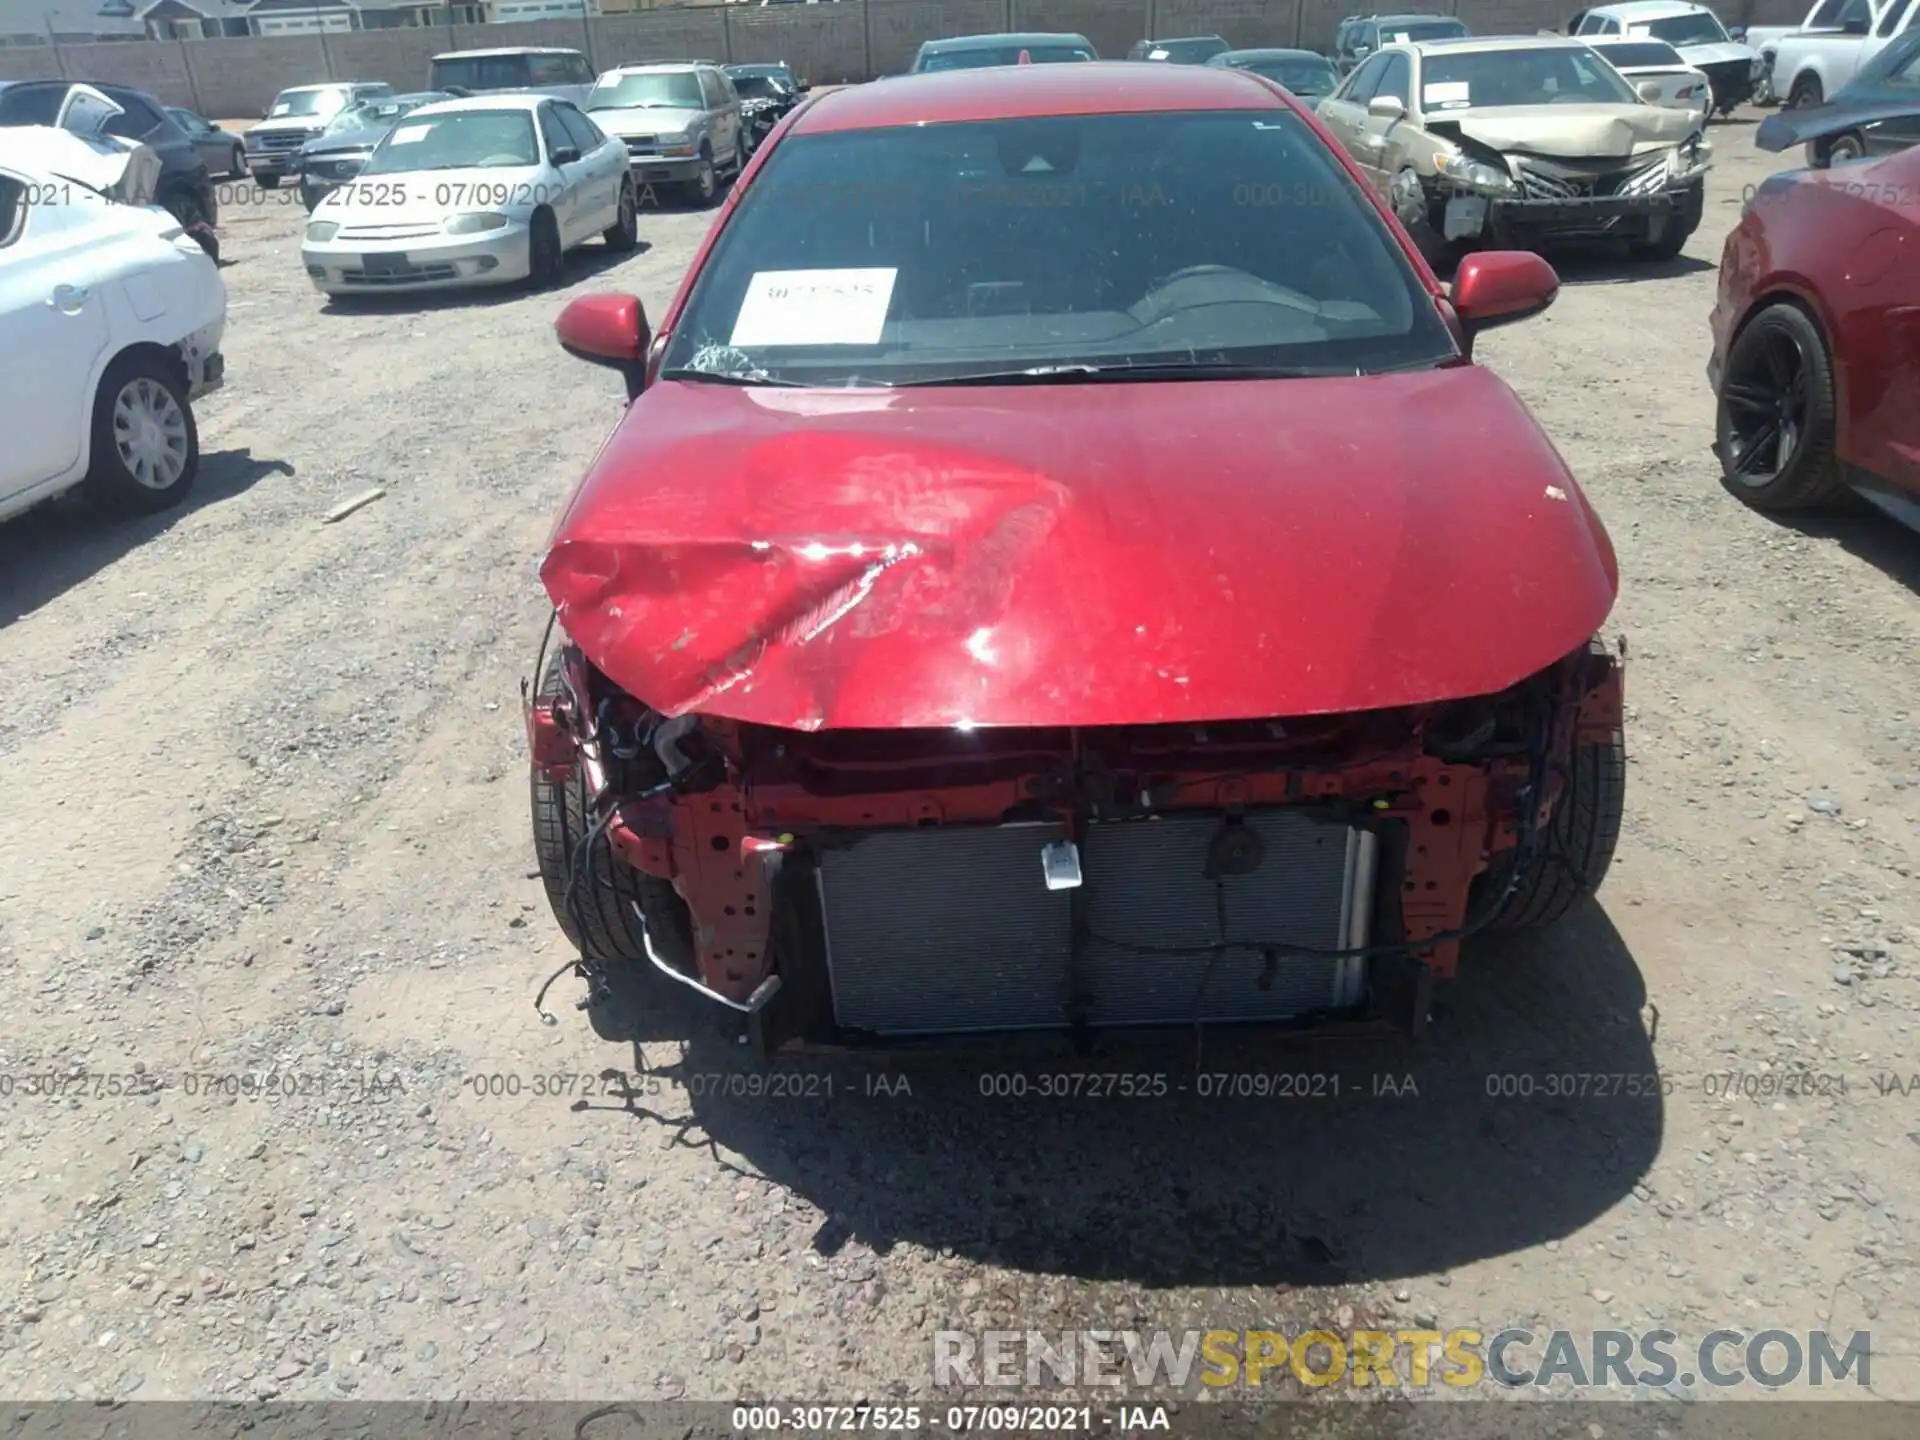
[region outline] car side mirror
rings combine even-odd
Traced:
[[[578,162],[582,156],[580,152],[576,147],[564,146],[553,150],[551,154],[552,162],[555,166]]]
[[[1488,251],[1469,255],[1460,261],[1448,296],[1467,338],[1469,354],[1474,338],[1480,331],[1521,320],[1542,312],[1556,300],[1560,282],[1553,268],[1537,254],[1521,251]]]
[[[629,401],[637,397],[644,387],[647,356],[653,337],[640,299],[632,294],[605,292],[577,297],[564,308],[556,320],[555,331],[562,349],[576,358],[618,370],[626,381]]]
[[[1406,104],[1397,97],[1388,95],[1376,95],[1369,100],[1367,109],[1370,116],[1390,120],[1398,120],[1406,114]]]
[[[1659,104],[1662,94],[1662,87],[1660,82],[1656,80],[1644,80],[1635,85],[1635,91],[1641,100],[1650,104]]]
[[[1737,42],[1744,42],[1746,34],[1746,27],[1742,26],[1730,27],[1727,32],[1730,40]]]

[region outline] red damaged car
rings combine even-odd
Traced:
[[[1616,559],[1600,522],[1527,408],[1469,353],[1475,332],[1543,309],[1558,286],[1533,254],[1476,254],[1446,291],[1327,135],[1280,87],[1242,71],[1098,63],[917,76],[834,92],[796,109],[756,156],[655,334],[631,295],[578,298],[556,326],[568,350],[624,370],[633,402],[560,519],[541,571],[559,627],[528,704],[536,846],[546,885],[585,974],[649,965],[739,1012],[760,1054],[973,1033],[1266,1023],[1417,1027],[1471,932],[1554,921],[1600,884],[1615,848],[1623,794],[1621,661],[1594,638],[1617,594]]]
[[[1747,503],[1768,512],[1821,507],[1856,493],[1908,525],[1920,528],[1920,288],[1920,147],[1874,161],[1774,174],[1761,184],[1723,247],[1709,373],[1718,400],[1715,447],[1727,489]]]

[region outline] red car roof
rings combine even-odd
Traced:
[[[1194,66],[1109,62],[1087,62],[968,69],[894,78],[850,87],[823,95],[795,119],[792,134],[817,133],[935,123],[1111,113],[1289,108],[1290,100],[1250,72]]]

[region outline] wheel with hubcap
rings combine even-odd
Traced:
[[[1396,216],[1408,231],[1422,255],[1437,272],[1450,269],[1457,260],[1460,247],[1445,240],[1434,228],[1431,219],[1431,205],[1417,172],[1410,167],[1396,173],[1389,190],[1389,203]]]
[[[1825,147],[1823,162],[1827,167],[1855,162],[1866,158],[1866,148],[1864,137],[1856,132],[1848,132],[1830,140]]]
[[[711,203],[718,188],[717,178],[714,161],[710,150],[703,145],[694,179],[686,183],[686,191],[690,200],[695,204],[703,207]]]
[[[125,356],[110,365],[96,396],[92,424],[90,466],[85,486],[91,497],[111,508],[153,513],[176,505],[192,488],[199,458],[197,430],[180,374],[156,353]]]
[[[565,260],[556,219],[550,210],[542,208],[535,212],[529,227],[529,271],[527,282],[529,289],[541,289],[553,284],[560,275]]]
[[[602,237],[607,247],[616,252],[625,252],[633,250],[637,243],[637,204],[631,180],[624,180],[621,184],[618,203],[618,211],[614,225],[605,231]]]
[[[1723,468],[1723,485],[1740,500],[1760,510],[1801,509],[1830,503],[1839,498],[1842,488],[1834,458],[1834,397],[1831,359],[1826,342],[1814,322],[1797,306],[1777,302],[1756,314],[1733,340],[1724,363],[1717,404],[1715,449]]]

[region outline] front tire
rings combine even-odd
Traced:
[[[120,358],[108,367],[96,396],[92,420],[90,466],[85,486],[90,497],[108,509],[154,514],[180,503],[193,486],[199,458],[197,428],[181,377],[155,354],[137,354]]]
[[[1786,104],[1787,109],[1797,109],[1822,104],[1824,97],[1823,87],[1817,76],[1809,74],[1798,77],[1792,85]]]
[[[1535,928],[1555,923],[1598,890],[1610,869],[1622,823],[1625,791],[1624,736],[1617,730],[1606,743],[1575,746],[1565,775],[1563,788],[1546,831],[1537,837],[1538,851],[1527,871],[1520,876],[1493,923],[1499,929]],[[1496,863],[1481,883],[1504,888],[1512,870]]]
[[[550,210],[542,208],[534,213],[529,229],[529,261],[528,288],[535,290],[545,289],[557,282],[564,265],[564,253],[556,219]]]
[[[1825,338],[1809,316],[1794,305],[1776,302],[1752,317],[1729,346],[1717,399],[1715,452],[1721,460],[1723,485],[1738,498],[1759,511],[1797,510],[1832,504],[1841,497],[1842,486],[1834,454],[1835,412],[1832,364]]]
[[[1858,132],[1848,132],[1831,139],[1822,148],[1815,162],[1816,168],[1824,168],[1856,162],[1866,158],[1867,150],[1864,136]]]
[[[585,844],[594,824],[583,768],[578,767],[566,781],[549,780],[536,767],[531,780],[532,831],[537,865],[551,908],[562,931],[584,958],[651,969],[645,944],[648,937],[662,960],[693,974],[694,947],[689,910],[667,880],[630,868],[617,857],[603,835]],[[561,692],[560,654],[553,653],[540,687],[541,699],[551,699]],[[576,862],[580,865],[577,883],[573,880]]]
[[[255,176],[256,183],[264,190],[274,190],[279,188],[284,177],[278,174],[268,173],[262,173]]]
[[[717,192],[718,183],[714,160],[709,148],[703,145],[699,159],[699,166],[694,179],[686,183],[686,193],[690,202],[701,209],[711,204]]]
[[[1689,187],[1687,197],[1677,209],[1670,213],[1658,238],[1650,241],[1632,243],[1630,250],[1635,258],[1652,261],[1667,261],[1677,258],[1701,222],[1704,210],[1704,181]]]
[[[638,238],[637,221],[637,203],[630,178],[622,182],[619,195],[617,216],[614,225],[604,232],[602,238],[608,249],[618,253],[630,252],[636,247]]]
[[[1456,264],[1463,247],[1455,242],[1448,242],[1432,222],[1432,205],[1417,172],[1410,167],[1396,173],[1389,190],[1390,206],[1410,235],[1424,259],[1438,274],[1444,274]]]

